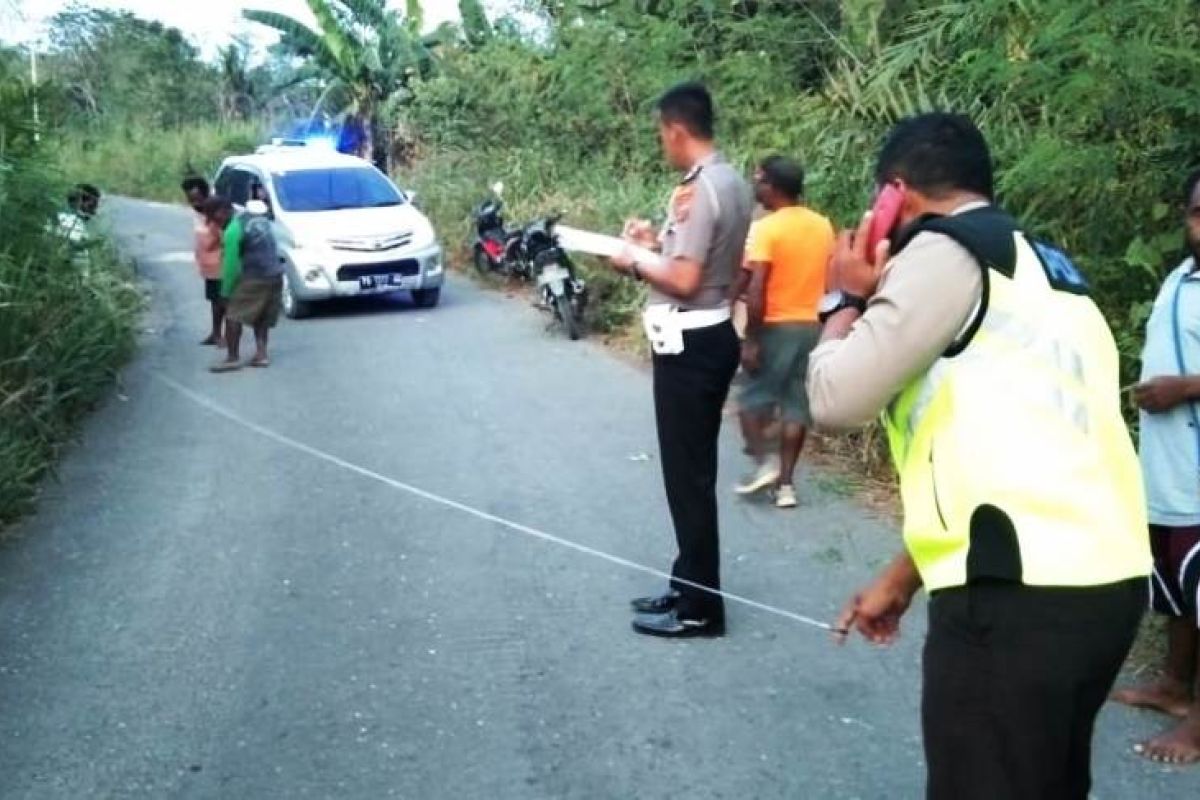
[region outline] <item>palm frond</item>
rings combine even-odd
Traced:
[[[339,18],[328,0],[305,0],[317,21],[321,36],[328,50],[333,56],[341,71],[346,72],[354,72],[356,65],[356,42],[353,35]]]
[[[282,34],[281,45],[287,50],[295,55],[314,58],[328,69],[333,69],[338,63],[336,56],[329,48],[322,36],[297,20],[276,12],[250,9],[243,11],[243,18],[272,28]]]

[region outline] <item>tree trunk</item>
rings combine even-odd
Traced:
[[[369,161],[373,159],[374,147],[374,137],[373,133],[374,121],[373,115],[367,112],[362,112],[353,117],[360,136],[355,154],[358,157]]]

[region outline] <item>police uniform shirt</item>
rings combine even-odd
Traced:
[[[650,291],[650,304],[672,304],[688,309],[714,309],[728,306],[728,291],[741,264],[753,210],[749,188],[738,172],[718,153],[713,152],[687,173],[671,195],[667,221],[660,238],[665,259],[686,258],[699,262],[703,269],[700,288],[691,298],[676,298],[657,290]]]

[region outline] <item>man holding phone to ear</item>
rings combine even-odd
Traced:
[[[1095,719],[1131,646],[1142,615],[1151,560],[1138,462],[1120,412],[1118,357],[1114,341],[1081,276],[1064,252],[1028,238],[1012,218],[993,205],[993,168],[985,139],[966,117],[935,112],[902,120],[889,134],[876,165],[876,183],[892,212],[880,205],[878,222],[867,216],[854,235],[842,234],[831,269],[839,290],[824,303],[822,342],[811,355],[807,387],[816,424],[845,429],[866,424],[882,412],[901,485],[906,550],[849,603],[839,619],[840,639],[853,629],[875,644],[891,643],[918,588],[929,591],[929,630],[924,652],[923,721],[930,799],[1087,800],[1090,788],[1090,746]],[[872,223],[891,237],[871,248]]]

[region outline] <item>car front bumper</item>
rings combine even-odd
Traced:
[[[444,252],[437,243],[419,250],[407,250],[398,255],[376,255],[343,251],[328,251],[313,255],[297,251],[287,254],[289,283],[297,298],[304,301],[316,301],[342,297],[372,296],[402,291],[418,291],[438,289],[445,280]]]

